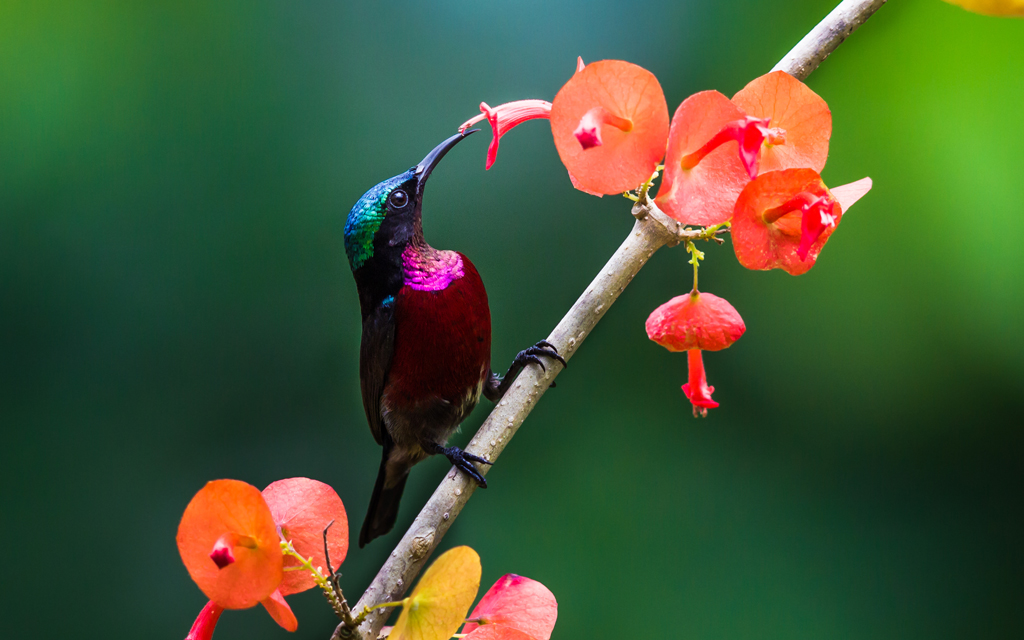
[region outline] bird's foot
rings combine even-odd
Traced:
[[[541,340],[533,346],[523,350],[518,353],[505,375],[492,374],[483,391],[485,396],[493,402],[499,401],[509,388],[519,372],[528,364],[536,364],[546,371],[546,367],[542,357],[549,357],[561,363],[563,367],[567,367],[566,361],[558,352],[556,347],[545,340]],[[554,387],[556,383],[552,382],[550,386]]]
[[[476,468],[472,463],[475,462],[488,465],[493,464],[485,458],[467,452],[455,446],[449,447],[433,444],[433,448],[429,452],[433,454],[441,454],[446,456],[453,465],[464,472],[476,481],[481,488],[486,488],[487,484],[486,479]]]
[[[546,366],[540,356],[545,356],[558,361],[565,367],[567,367],[566,361],[558,352],[556,347],[545,340],[542,340],[532,346],[519,352],[513,361],[512,365],[509,370],[509,374],[514,369],[522,369],[528,364],[537,364],[546,372]]]

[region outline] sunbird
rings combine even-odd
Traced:
[[[371,188],[359,199],[348,215],[344,232],[345,250],[356,282],[362,319],[362,332],[359,369],[363,404],[373,438],[383,449],[381,465],[359,539],[360,547],[393,529],[410,468],[429,455],[442,454],[484,488],[487,482],[472,463],[492,464],[487,460],[445,443],[476,405],[481,394],[493,402],[500,400],[520,370],[530,363],[544,367],[542,356],[566,363],[551,344],[543,340],[519,353],[503,377],[491,371],[491,321],[486,291],[476,268],[462,252],[435,249],[425,242],[422,226],[422,202],[426,181],[445,154],[476,129],[448,137],[414,167]]]

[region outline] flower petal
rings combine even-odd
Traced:
[[[676,296],[653,311],[646,322],[646,330],[649,338],[673,352],[688,351],[694,348],[715,351],[727,348],[745,333],[745,324],[736,310],[728,301],[713,294],[702,292]]]
[[[664,153],[668,130],[668,110],[661,87],[654,75],[639,66],[623,61],[606,60],[591,63],[572,76],[556,95],[551,112],[553,138],[561,160],[570,173],[585,190],[606,194],[616,194],[636,187],[651,176]],[[602,144],[584,150],[574,133],[586,113],[600,106],[611,117],[632,121],[629,132],[611,124],[602,125],[600,133]]]
[[[1024,0],[945,0],[948,2],[959,6],[969,11],[990,16],[1009,16],[1024,17]]]
[[[830,189],[831,193],[839,203],[844,213],[851,207],[872,188],[873,184],[870,176],[857,181]]]
[[[329,485],[312,479],[299,477],[275,481],[262,492],[283,538],[291,541],[296,551],[304,557],[310,558],[313,567],[326,567],[323,537],[324,530],[330,524],[327,541],[333,570],[337,569],[346,557],[349,541],[349,532],[347,516],[341,499]],[[312,588],[316,583],[309,571],[286,571],[280,585],[281,595],[288,595]],[[295,558],[285,557],[284,568],[300,566]]]
[[[407,600],[389,638],[393,640],[449,640],[462,623],[478,590],[481,572],[479,557],[473,549],[464,546],[454,548],[443,554],[428,568]]]
[[[499,579],[486,593],[469,616],[468,620],[480,620],[482,623],[468,622],[463,628],[463,633],[470,633],[482,626],[502,625],[514,628],[531,636],[537,640],[549,640],[557,618],[557,603],[553,594],[541,583],[531,579],[512,574],[507,574]]]
[[[269,596],[260,602],[276,623],[287,631],[292,632],[297,630],[298,623],[296,618],[290,607],[285,600],[280,590],[276,590]]]
[[[801,81],[783,71],[774,71],[753,80],[733,97],[732,102],[748,115],[769,119],[771,127],[785,130],[785,144],[765,146],[762,150],[760,164],[760,173],[789,168],[811,168],[819,172],[824,168],[827,157],[832,127],[831,113],[825,101]]]
[[[743,119],[746,115],[724,95],[716,91],[703,91],[688,97],[677,109],[672,119],[665,162],[664,177],[656,199],[657,206],[681,223],[705,226],[724,222],[731,217],[736,198],[750,179],[740,159],[735,145],[724,144],[711,151],[692,169],[683,169],[681,163],[683,158],[698,151],[729,123]]]
[[[241,609],[253,606],[274,591],[281,582],[283,562],[277,531],[270,510],[258,489],[246,483],[235,480],[217,480],[208,483],[191,501],[182,516],[177,535],[177,543],[182,560],[192,578],[208,598],[227,609]],[[246,542],[233,547],[231,551],[235,561],[220,569],[210,555],[216,544],[226,534],[237,534],[233,539]]]
[[[540,640],[518,629],[500,624],[490,624],[481,626],[475,628],[475,630],[467,635],[464,640]]]

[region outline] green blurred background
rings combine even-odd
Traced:
[[[485,102],[553,97],[577,60],[627,59],[656,73],[673,108],[692,92],[713,88],[730,95],[772,67],[832,6],[831,0],[755,1],[529,2],[175,2],[5,2],[0,5],[0,344],[2,348],[0,496],[5,548],[0,604],[5,638],[183,638],[205,600],[180,563],[173,539],[182,508],[207,479],[232,476],[262,487],[277,478],[306,475],[336,486],[357,532],[374,482],[380,453],[365,425],[357,378],[360,313],[341,241],[346,212],[368,187],[409,167]],[[833,186],[871,175],[876,187],[845,219],[813,271],[799,278],[739,268],[729,246],[709,248],[701,287],[731,300],[749,327],[736,347],[704,358],[721,408],[696,421],[681,391],[686,360],[647,341],[642,324],[651,309],[690,286],[683,250],[661,251],[626,291],[522,429],[442,545],[470,544],[481,553],[484,589],[506,571],[539,579],[557,595],[561,610],[554,638],[1024,638],[1024,418],[1024,168],[1024,22],[980,17],[935,0],[905,0],[886,5],[808,79],[833,110],[834,131],[825,180]],[[424,210],[428,241],[469,254],[489,286],[496,367],[547,334],[630,229],[629,203],[619,197],[593,198],[572,189],[542,121],[507,136],[495,169],[483,172],[486,133],[457,148],[433,175]],[[319,594],[290,597],[301,627],[290,637],[261,610],[225,614],[216,638],[328,638],[335,620]],[[342,585],[357,599],[398,538],[396,533],[348,555]],[[398,525],[406,526],[449,466],[433,459],[414,470]],[[463,445],[490,408],[485,402],[454,441]]]

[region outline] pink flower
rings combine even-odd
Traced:
[[[479,105],[482,114],[471,119],[460,125],[459,130],[461,132],[486,118],[491,126],[493,135],[488,151],[485,168],[489,170],[495,161],[501,137],[518,125],[531,119],[550,119],[551,103],[543,100],[528,99],[506,103],[493,108],[483,102]]]

